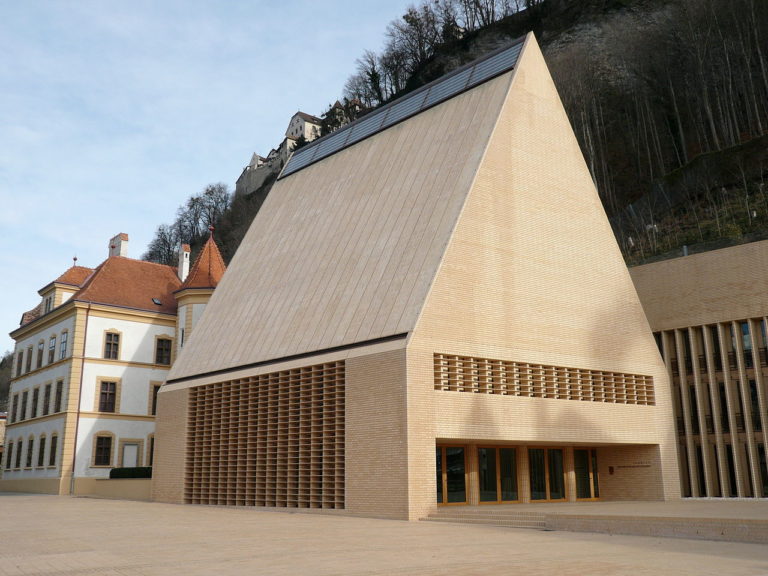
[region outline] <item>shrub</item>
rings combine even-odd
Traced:
[[[152,467],[124,467],[122,468],[114,468],[110,470],[110,479],[129,478],[152,478]]]

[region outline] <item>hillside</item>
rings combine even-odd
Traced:
[[[345,87],[345,96],[375,106],[390,101],[532,30],[536,33],[619,243],[629,264],[676,252],[684,245],[717,242],[734,243],[768,235],[768,202],[764,199],[768,160],[768,2],[757,0],[532,0],[513,3],[528,8],[514,12],[511,2],[486,3],[507,7],[504,17],[501,11],[472,16],[460,10],[466,3],[445,0],[435,3],[423,2],[386,28],[387,45],[381,54],[365,52]],[[253,198],[236,198],[217,225],[225,258],[231,257],[272,183],[268,182]]]

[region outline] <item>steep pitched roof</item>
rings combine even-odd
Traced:
[[[177,307],[173,292],[179,288],[181,283],[173,267],[113,255],[99,265],[77,293],[73,294],[73,300],[125,307],[161,313],[175,314]],[[157,299],[161,304],[155,304],[153,299]]]
[[[92,273],[94,269],[74,265],[68,269],[56,279],[45,286],[37,292],[42,295],[50,287],[54,284],[64,284],[76,287],[80,287]],[[20,323],[21,327],[39,318],[43,313],[43,305],[42,302],[32,309],[23,313]]]
[[[514,71],[507,71],[305,166],[278,180],[262,206],[195,329],[206,336],[191,339],[169,375],[170,380],[310,352],[395,336],[413,330],[508,94]]]
[[[191,288],[216,288],[226,270],[226,266],[216,243],[211,234],[197,257],[189,274],[179,290]]]
[[[90,268],[75,265],[71,267],[55,280],[54,283],[68,284],[76,286],[81,286],[94,270]]]
[[[301,111],[298,111],[294,116],[298,116],[304,120],[311,123],[317,124],[321,124],[322,120],[319,118]]]
[[[41,302],[36,307],[28,311],[23,313],[20,323],[20,326],[23,326],[37,319],[42,315],[43,305]]]

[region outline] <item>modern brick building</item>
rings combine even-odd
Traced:
[[[562,105],[532,34],[518,43],[471,64],[295,152],[271,191],[196,328],[198,336],[185,345],[158,397],[157,447],[152,497],[167,502],[330,509],[361,515],[416,519],[443,504],[678,498],[680,493],[672,399],[667,372]]]
[[[671,373],[680,466],[680,480],[684,497],[768,497],[768,469],[766,465],[766,447],[768,443],[768,340],[765,335],[768,312],[768,240],[635,267],[630,270],[650,323]]]

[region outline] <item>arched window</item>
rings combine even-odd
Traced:
[[[68,336],[68,331],[64,330],[61,335],[60,344],[59,359],[63,359],[67,356]]]
[[[55,360],[56,334],[49,337],[48,356],[47,363],[49,364],[53,363]]]
[[[37,349],[36,368],[38,369],[42,367],[43,359],[44,346],[45,346],[44,340],[40,340],[37,345]]]
[[[8,449],[6,453],[5,465],[5,469],[7,470],[11,469],[12,465],[13,454],[14,444],[11,440],[8,443]]]
[[[28,439],[27,451],[25,461],[25,468],[30,468],[32,467],[34,447],[35,443],[34,438],[35,437],[31,436]]]
[[[46,437],[43,433],[40,437],[38,445],[38,452],[37,467],[41,468],[45,466],[45,455],[46,441]]]
[[[58,443],[58,435],[54,434],[51,437],[51,441],[49,450],[49,454],[48,465],[52,467],[56,466],[57,459]]]

